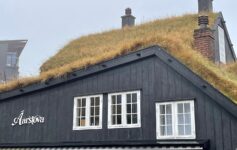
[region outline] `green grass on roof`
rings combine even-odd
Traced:
[[[194,29],[198,28],[197,23],[198,14],[192,14],[176,17],[172,17],[154,21],[133,27],[110,31],[81,37],[70,42],[58,52],[58,53],[43,64],[40,69],[41,71],[40,76],[37,77],[25,78],[15,81],[9,83],[4,85],[0,85],[0,91],[10,90],[19,87],[23,87],[33,83],[42,82],[51,78],[56,78],[64,75],[77,69],[83,68],[103,61],[111,59],[138,49],[152,45],[158,45],[164,48],[172,55],[178,59],[188,67],[207,81],[237,104],[237,72],[235,72],[230,68],[237,68],[237,64],[233,64],[221,67],[217,66],[195,51],[193,47],[193,33]],[[219,14],[214,13],[209,15],[210,23],[211,27]]]

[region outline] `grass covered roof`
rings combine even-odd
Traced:
[[[193,41],[193,31],[198,28],[197,22],[198,14],[189,14],[191,15],[186,15],[157,20],[133,27],[109,31],[81,37],[70,42],[58,52],[55,56],[52,57],[43,64],[40,69],[41,72],[39,76],[35,77],[22,78],[18,80],[9,82],[9,83],[0,85],[0,91],[8,91],[19,87],[23,87],[34,83],[43,82],[49,79],[56,78],[78,69],[84,68],[97,63],[111,59],[138,49],[152,45],[159,45],[165,49],[173,56],[179,60],[197,74],[212,85],[237,104],[237,66],[235,63],[221,67],[216,65],[212,62],[205,58],[196,51],[194,50]],[[214,23],[218,16],[215,12],[211,14],[209,14],[210,26],[214,25]]]

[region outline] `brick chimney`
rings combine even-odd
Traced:
[[[122,28],[126,27],[127,26],[134,26],[135,24],[135,18],[132,14],[132,12],[131,8],[127,8],[126,10],[125,8],[125,15],[121,17],[122,19]]]
[[[194,46],[196,50],[200,52],[203,56],[205,56],[211,60],[214,61],[214,53],[215,49],[214,42],[214,37],[213,32],[208,26],[209,23],[208,16],[199,16],[198,20],[199,28],[199,29],[194,30]]]
[[[199,13],[208,12],[213,12],[213,0],[198,0],[198,5]]]

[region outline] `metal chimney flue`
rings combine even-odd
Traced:
[[[199,13],[206,13],[213,12],[213,0],[198,0],[198,7]]]
[[[130,27],[135,25],[135,18],[132,14],[132,12],[131,8],[126,8],[125,11],[125,15],[121,17],[122,19],[122,28],[126,27]]]

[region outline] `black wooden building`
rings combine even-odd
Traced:
[[[233,100],[223,94],[200,76],[177,59],[160,46],[154,45],[116,57],[112,59],[72,72],[60,77],[18,88],[0,94],[0,149],[78,149],[118,149],[131,150],[135,149],[174,150],[180,149],[184,150],[237,150],[237,106]],[[194,47],[204,55],[211,59],[214,65],[232,63],[236,61],[234,50],[221,12],[215,19],[212,29],[208,28],[208,16],[199,16],[199,29],[195,30],[194,39]],[[212,0],[199,0],[199,10],[212,9]],[[135,19],[128,8],[126,18]],[[135,21],[131,22],[127,22],[127,26],[134,25]],[[126,31],[126,19],[124,25]]]
[[[86,147],[116,147],[127,148],[146,147],[174,149],[180,147],[188,149],[215,149],[234,150],[237,146],[237,106],[226,97],[158,46],[153,46],[106,62],[92,66],[86,69],[74,72],[63,78],[55,79],[50,82],[29,86],[21,90],[16,90],[0,95],[0,147],[3,148],[27,148]]]

